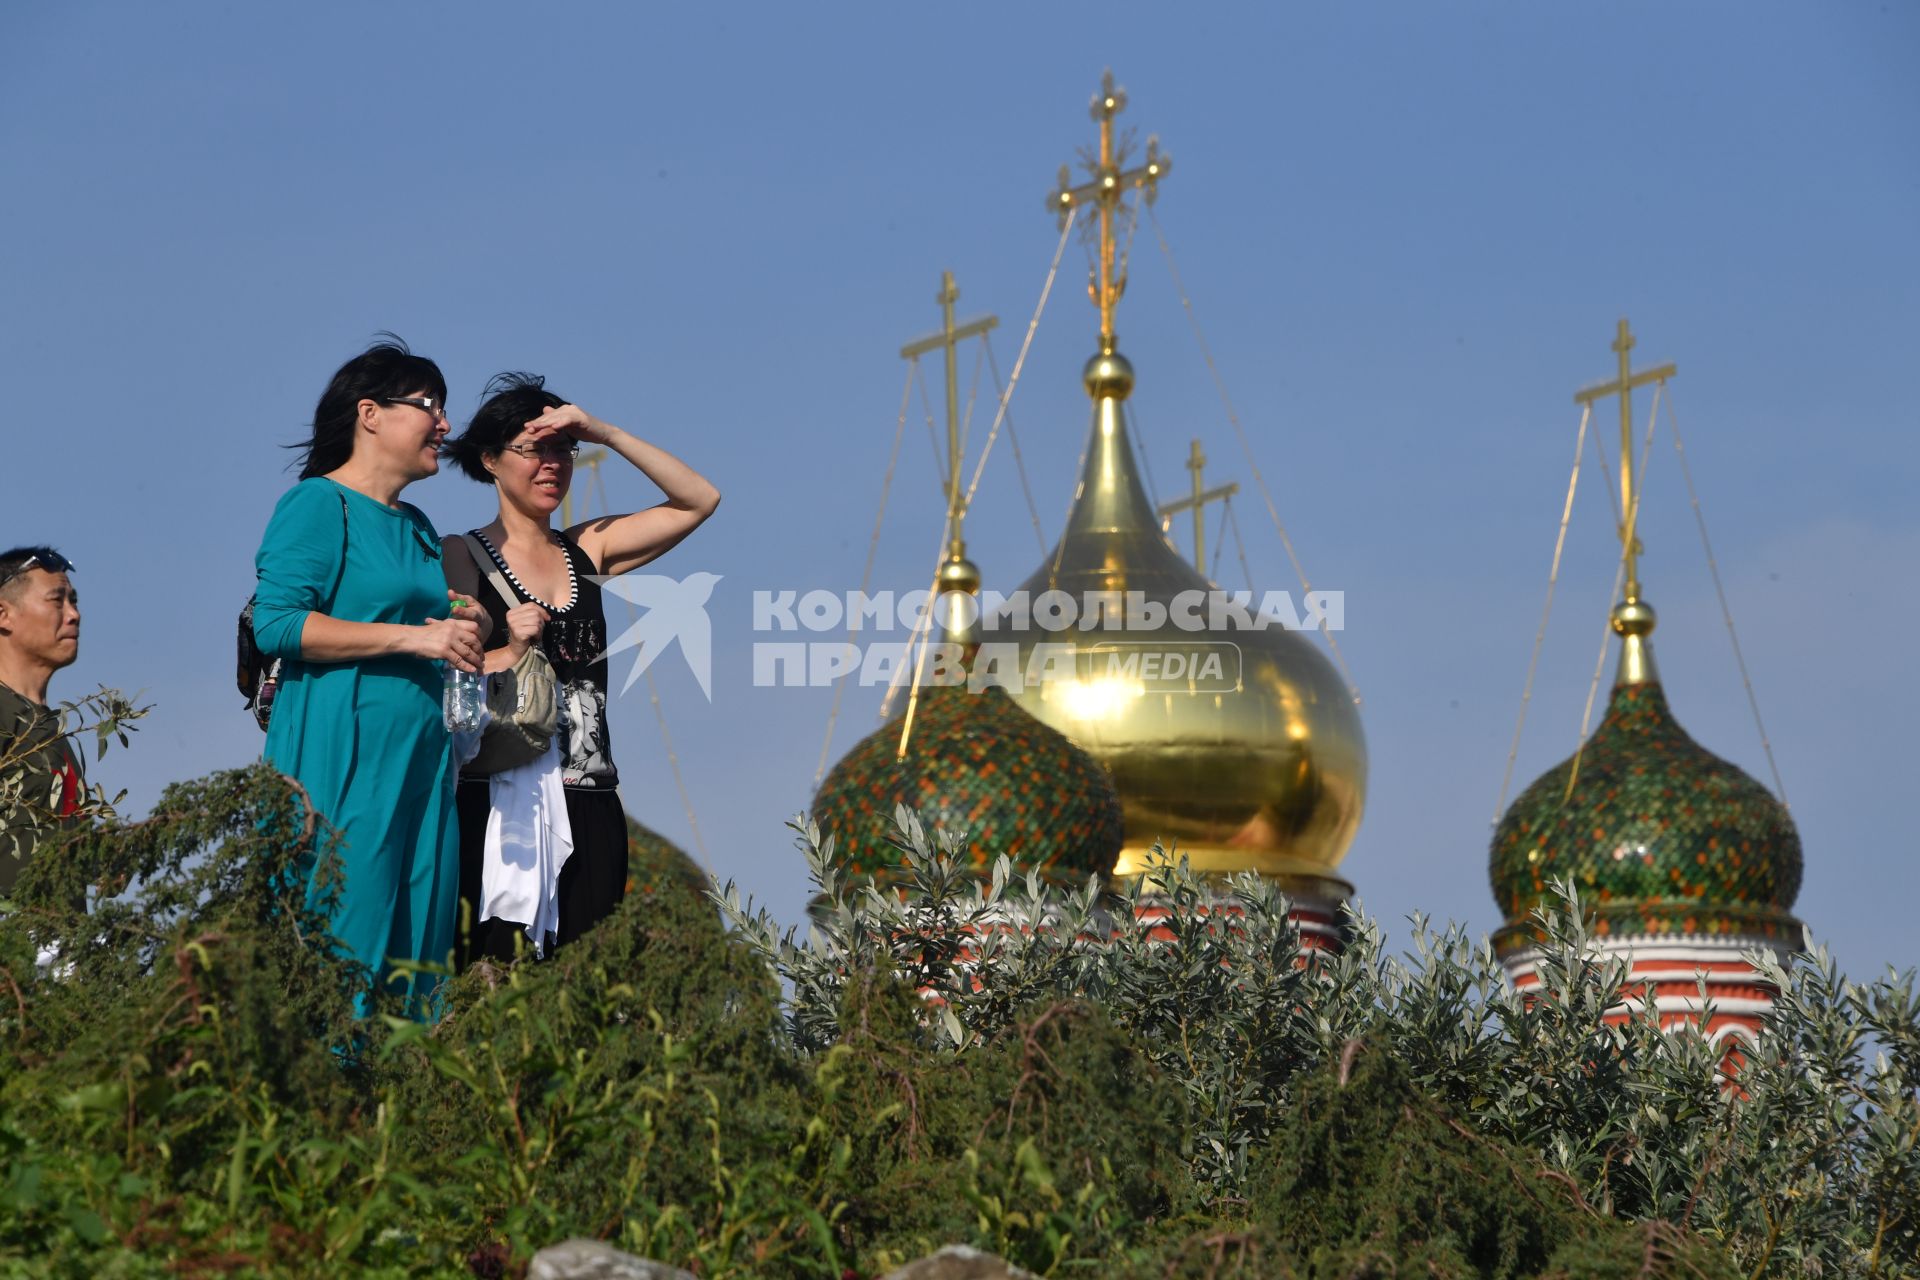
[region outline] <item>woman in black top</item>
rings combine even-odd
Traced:
[[[721,495],[709,481],[665,451],[562,400],[531,374],[502,374],[487,385],[485,402],[447,452],[469,477],[497,488],[499,515],[474,532],[493,564],[476,565],[463,538],[443,541],[448,585],[475,598],[494,620],[484,669],[504,670],[537,643],[552,663],[561,687],[560,755],[574,848],[558,878],[559,943],[574,940],[615,909],[624,894],[627,870],[626,831],[607,731],[607,629],[600,586],[595,580],[644,566],[677,544],[714,512]],[[462,923],[456,954],[460,967],[481,956],[505,959],[514,956],[522,923],[477,919],[489,794],[486,778],[461,778],[457,795],[460,830]],[[593,518],[562,532],[550,526],[572,481],[574,460],[582,443],[603,447],[634,465],[663,491],[666,501],[641,512]],[[503,600],[487,578],[489,567],[504,577],[515,598]]]

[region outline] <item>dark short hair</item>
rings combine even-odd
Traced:
[[[495,477],[484,467],[483,458],[496,455],[524,429],[526,423],[546,410],[568,403],[546,387],[542,376],[521,372],[504,372],[491,378],[483,391],[483,403],[461,434],[448,440],[443,449],[466,476],[481,483],[492,484]]]
[[[30,561],[37,561],[36,568],[50,559],[63,559],[51,546],[37,545],[17,547],[0,553],[0,593],[9,592],[18,586],[24,577],[22,570]]]
[[[401,338],[383,331],[366,351],[345,363],[333,376],[317,404],[310,438],[292,447],[301,449],[301,479],[328,474],[349,461],[353,451],[358,403],[364,399],[381,400],[423,391],[444,405],[447,383],[434,361],[412,353]]]

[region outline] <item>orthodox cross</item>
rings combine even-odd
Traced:
[[[943,349],[946,381],[946,405],[948,454],[946,495],[951,537],[949,557],[956,560],[964,556],[962,533],[965,498],[961,475],[961,448],[956,369],[958,345],[967,338],[983,335],[998,325],[997,317],[988,315],[955,327],[953,306],[960,296],[951,271],[944,271],[941,290],[935,299],[942,305],[943,327],[939,333],[908,344],[901,349],[901,357],[912,360],[935,349]]]
[[[1063,229],[1072,212],[1090,203],[1098,210],[1097,263],[1089,283],[1089,294],[1101,317],[1101,346],[1104,354],[1115,350],[1113,314],[1127,281],[1123,269],[1117,273],[1115,215],[1128,188],[1139,188],[1150,205],[1156,196],[1158,182],[1171,168],[1171,158],[1159,150],[1157,138],[1149,137],[1144,163],[1130,169],[1125,168],[1125,146],[1116,149],[1113,120],[1126,106],[1125,90],[1116,87],[1110,69],[1103,76],[1101,91],[1091,100],[1091,117],[1100,124],[1099,150],[1087,163],[1090,180],[1077,186],[1072,185],[1070,166],[1061,166],[1057,190],[1048,196],[1048,207],[1056,213]]]
[[[1635,343],[1627,319],[1618,321],[1617,336],[1611,348],[1618,355],[1618,372],[1614,380],[1585,388],[1576,393],[1575,402],[1589,406],[1611,395],[1619,396],[1621,442],[1620,447],[1621,535],[1625,561],[1625,599],[1638,599],[1637,557],[1641,549],[1635,530],[1639,495],[1634,469],[1631,392],[1636,387],[1654,383],[1663,383],[1677,372],[1677,365],[1670,363],[1636,373],[1631,371],[1629,354]]]
[[[1192,491],[1190,496],[1161,506],[1158,511],[1164,522],[1180,512],[1192,510],[1194,522],[1194,555],[1196,567],[1206,574],[1203,507],[1208,503],[1226,500],[1238,492],[1238,483],[1231,483],[1208,490],[1204,488],[1203,469],[1207,460],[1202,450],[1201,442],[1197,438],[1192,441],[1189,459],[1185,466],[1192,475]]]

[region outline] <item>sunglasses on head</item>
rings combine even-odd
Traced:
[[[30,554],[0,578],[0,587],[32,569],[40,568],[53,573],[70,573],[77,567],[64,556],[50,549],[44,549]]]

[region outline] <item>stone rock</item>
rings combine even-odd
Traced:
[[[693,1275],[683,1270],[622,1252],[600,1241],[575,1238],[544,1248],[535,1254],[528,1265],[527,1280],[697,1280]]]
[[[994,1255],[963,1245],[948,1245],[934,1254],[911,1263],[888,1274],[883,1280],[1040,1280],[1035,1275]]]

